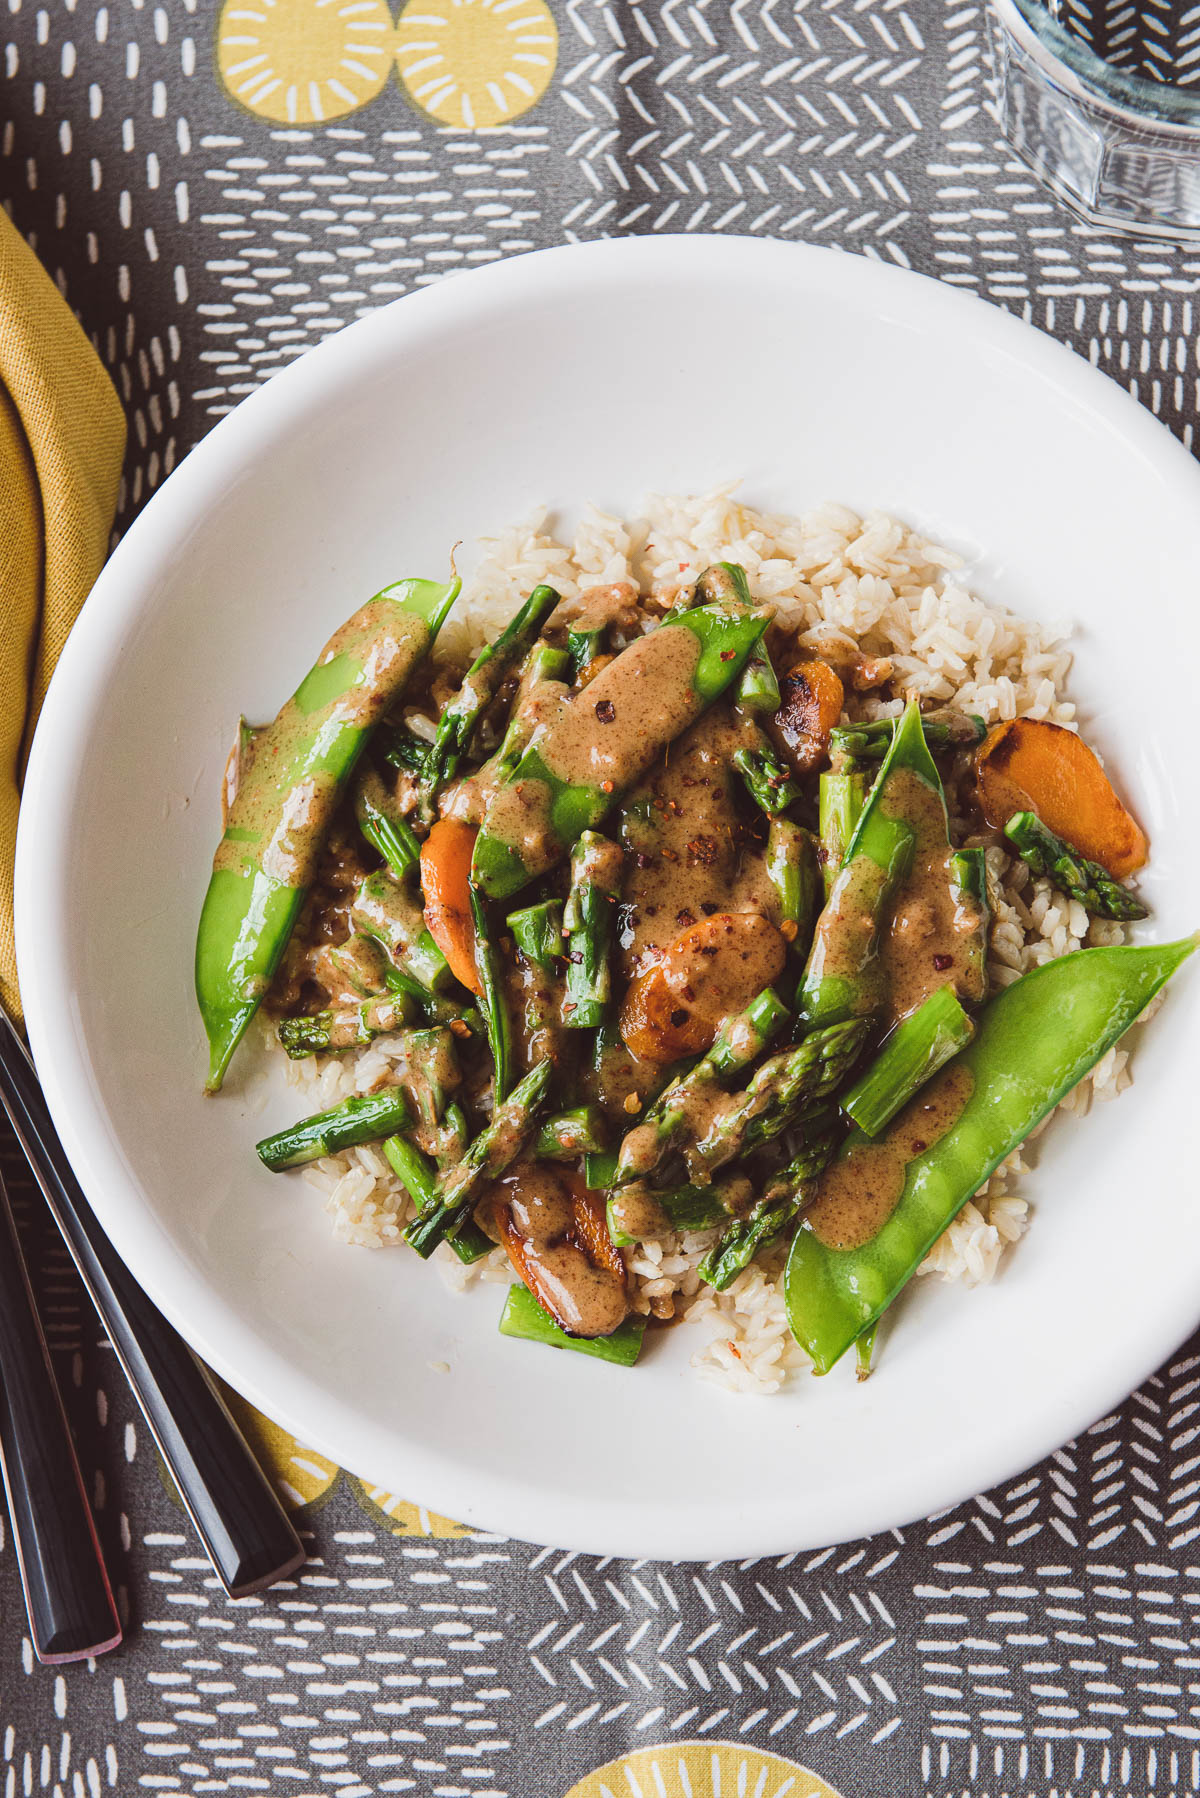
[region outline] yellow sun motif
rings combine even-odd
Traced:
[[[508,123],[524,114],[542,98],[553,76],[557,57],[557,28],[545,0],[407,0],[396,27],[396,54],[401,84],[416,106],[443,124],[477,130]]]
[[[217,60],[220,77],[231,97],[257,115],[281,124],[310,124],[333,121],[357,110],[384,90],[390,71],[395,36],[386,0],[225,0],[217,28]]]
[[[563,1798],[719,1798],[824,1798],[840,1797],[823,1779],[788,1759],[732,1743],[692,1741],[639,1750],[600,1768],[570,1788]]]

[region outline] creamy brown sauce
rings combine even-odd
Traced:
[[[608,1268],[595,1266],[579,1242],[569,1184],[560,1174],[543,1164],[523,1160],[496,1184],[494,1204],[507,1204],[507,1219],[500,1213],[500,1226],[517,1267],[535,1295],[566,1332],[590,1338],[610,1334],[627,1316],[628,1304],[624,1280]]]
[[[669,1217],[655,1197],[652,1189],[639,1181],[632,1181],[613,1193],[610,1201],[613,1220],[618,1234],[640,1241],[652,1240],[669,1234],[673,1227]]]
[[[642,782],[626,804],[623,831],[627,852],[623,884],[622,972],[627,980],[668,948],[688,926],[721,912],[752,911],[770,915],[776,903],[762,854],[750,851],[738,822],[731,757],[741,739],[741,725],[729,706],[717,703],[672,747],[660,767]]]
[[[886,1022],[893,1023],[907,1016],[944,985],[955,985],[962,1000],[977,1004],[985,996],[982,957],[973,958],[967,954],[968,940],[976,935],[981,925],[979,910],[956,897],[951,874],[952,851],[947,843],[945,812],[938,795],[922,779],[907,770],[895,770],[881,805],[886,816],[907,821],[916,832],[911,870],[896,892],[879,946],[887,995]]]
[[[873,1240],[887,1223],[903,1193],[910,1163],[947,1134],[957,1121],[975,1088],[970,1069],[952,1062],[919,1093],[875,1142],[856,1142],[831,1165],[821,1179],[815,1199],[806,1214],[806,1223],[823,1246],[836,1251],[854,1250]]]
[[[425,927],[423,909],[418,897],[381,870],[364,882],[356,897],[350,913],[352,927],[384,942],[395,955],[417,942]]]
[[[227,829],[213,861],[216,871],[258,867],[287,887],[310,885],[340,794],[331,775],[310,766],[325,742],[341,727],[368,729],[382,716],[405,672],[414,665],[429,640],[428,626],[387,601],[375,599],[359,609],[330,639],[311,674],[255,742],[255,753],[242,772],[229,812]],[[333,697],[320,703],[327,684],[334,688]],[[281,787],[287,793],[281,816],[278,795]],[[345,660],[345,670],[330,667]]]
[[[867,856],[859,855],[841,869],[818,923],[808,964],[809,972],[816,977],[845,979],[854,983],[856,1008],[864,1013],[874,1010],[880,998],[881,970],[870,965],[877,956],[878,934],[876,915],[887,878],[883,869]]]
[[[660,627],[630,644],[584,691],[563,701],[537,744],[549,773],[566,784],[626,787],[658,756],[664,743],[675,738],[700,714],[704,703],[691,684],[702,649],[697,635],[687,628]]]
[[[440,804],[441,815],[470,823],[480,824],[500,792],[502,770],[497,758],[492,758],[474,773],[457,782],[443,794]],[[561,681],[541,680],[529,684],[523,675],[513,707],[514,745],[523,751],[539,725],[552,717],[570,690]],[[538,799],[544,837],[544,788],[536,782]],[[495,816],[503,816],[503,807],[497,809]]]
[[[560,602],[550,619],[550,628],[563,631],[590,632],[614,626],[627,630],[634,628],[639,616],[640,597],[638,587],[631,582],[622,581],[593,586],[582,591],[575,597]]]
[[[941,797],[925,780],[903,767],[891,772],[879,806],[885,817],[908,825],[914,836],[911,866],[882,913],[878,913],[887,875],[867,856],[859,855],[840,872],[816,933],[808,967],[817,976],[843,978],[852,983],[855,1003],[861,1014],[877,1010],[888,1026],[907,1016],[942,986],[954,985],[964,1002],[979,1003],[985,995],[984,957],[975,952],[983,922],[980,908],[955,891],[945,813]]]
[[[544,1060],[560,1065],[566,1052],[567,1034],[560,1017],[561,983],[518,950],[505,976],[510,1018],[514,1021],[519,1064],[523,1073],[527,1072]]]
[[[591,1066],[583,1071],[580,1084],[584,1097],[597,1103],[607,1116],[627,1125],[640,1109],[648,1093],[662,1081],[662,1070],[657,1063],[636,1058],[619,1039],[600,1045]]]
[[[548,867],[557,855],[557,845],[550,828],[550,790],[544,781],[537,779],[519,779],[493,789],[486,811],[487,829],[490,835],[512,845],[528,867]]]

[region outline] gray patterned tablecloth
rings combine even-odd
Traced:
[[[265,1444],[296,1501],[313,1559],[301,1578],[242,1605],[224,1601],[166,1484],[107,1347],[7,1145],[40,1296],[129,1629],[125,1648],[95,1664],[49,1671],[31,1663],[11,1550],[0,1548],[0,1751],[5,1795],[43,1793],[503,1794],[516,1798],[723,1792],[883,1798],[1195,1793],[1200,1787],[1200,1347],[1195,1340],[1114,1415],[1013,1483],[905,1532],[783,1561],[692,1567],[602,1561],[464,1533],[278,1442]],[[1112,374],[1190,445],[1197,397],[1196,308],[1200,250],[1121,241],[1084,228],[1036,185],[1000,142],[990,109],[985,9],[969,1],[517,0],[225,0],[6,0],[0,112],[0,193],[92,334],[127,406],[132,431],[121,517],[126,521],[211,423],[281,364],[350,318],[460,268],[541,245],[616,232],[720,230],[824,243],[922,270],[1018,312]],[[624,1772],[586,1776],[637,1750]]]

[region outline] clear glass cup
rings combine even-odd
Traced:
[[[1120,232],[1183,241],[1200,240],[1200,92],[1148,78],[1107,61],[1036,0],[991,0],[990,15],[1003,128],[1009,141],[1035,174],[1087,221]]]

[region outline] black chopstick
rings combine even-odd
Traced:
[[[94,1303],[165,1462],[220,1581],[231,1597],[243,1597],[295,1572],[306,1559],[299,1538],[209,1376],[176,1331],[140,1289],[112,1247],[85,1198],[56,1133],[29,1054],[8,1017],[0,1007],[0,1097],[48,1205]]]
[[[119,1645],[122,1632],[61,1400],[31,1290],[4,1180],[0,1173],[0,1464],[34,1651],[41,1662],[58,1663],[97,1656]]]

